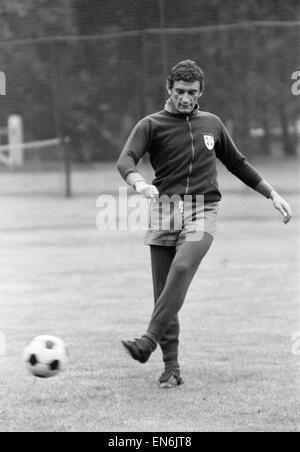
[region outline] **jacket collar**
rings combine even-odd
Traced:
[[[180,116],[190,116],[196,113],[199,109],[199,105],[197,103],[193,111],[190,115],[186,115],[182,113],[178,112],[178,111],[175,106],[171,98],[171,96],[167,101],[165,106],[165,110],[169,113],[174,114]]]

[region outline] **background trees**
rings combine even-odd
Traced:
[[[250,25],[249,21],[291,21],[300,20],[299,5],[297,0],[271,1],[251,0],[247,2],[212,0],[164,0],[166,34],[159,33],[161,22],[160,0],[73,0],[68,1],[50,0],[28,0],[25,5],[21,0],[3,0],[0,7],[1,19],[0,36],[1,40],[0,67],[7,74],[8,96],[2,97],[0,119],[2,126],[10,112],[17,111],[24,115],[26,135],[31,139],[53,136],[56,131],[54,110],[58,105],[62,112],[64,132],[73,137],[73,146],[78,160],[115,159],[132,125],[142,116],[162,108],[166,97],[163,76],[164,66],[169,67],[181,59],[195,58],[203,68],[207,77],[207,89],[200,107],[220,115],[231,129],[242,150],[268,154],[277,149],[288,154],[296,154],[295,125],[299,116],[299,99],[291,94],[291,75],[299,66],[299,26],[268,26]],[[171,28],[207,27],[192,33],[187,29],[173,34]],[[27,39],[56,36],[66,37],[67,39],[23,41]],[[237,27],[206,28],[212,25],[243,24]],[[137,33],[103,36],[107,34],[133,31]],[[8,44],[7,40],[22,40],[21,44]]]

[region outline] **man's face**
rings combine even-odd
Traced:
[[[169,89],[168,91],[175,106],[178,112],[184,114],[190,114],[194,109],[200,96],[201,96],[200,89],[200,81],[193,82],[175,81],[172,89]]]

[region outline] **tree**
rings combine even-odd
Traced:
[[[163,51],[160,31],[144,33],[146,29],[160,28],[159,0],[37,0],[2,0],[0,7],[1,20],[0,35],[0,70],[6,72],[9,95],[2,99],[1,123],[9,113],[18,110],[24,117],[28,138],[42,138],[52,136],[55,131],[53,99],[62,106],[66,133],[72,134],[78,146],[78,156],[83,159],[116,158],[132,125],[143,115],[162,108],[167,94],[163,86]],[[201,101],[201,108],[214,112],[230,123],[235,137],[243,149],[253,150],[253,139],[249,140],[250,133],[259,128],[264,130],[264,138],[256,140],[258,151],[268,153],[276,132],[281,128],[283,145],[286,152],[296,152],[290,130],[299,115],[298,100],[290,94],[291,75],[298,67],[299,27],[265,27],[250,25],[250,21],[273,20],[294,20],[300,17],[299,0],[246,1],[232,0],[165,0],[166,44],[169,67],[181,59],[192,58],[199,62],[207,75],[207,90]],[[54,44],[37,42],[24,45],[23,39],[57,36],[94,35],[90,39],[61,41]],[[169,28],[187,28],[222,24],[243,24],[236,28],[205,29],[192,33],[168,33]],[[132,36],[94,37],[100,34],[137,30]],[[7,40],[20,39],[22,44],[10,45]],[[59,87],[53,93],[53,75]]]
[[[25,44],[23,40],[60,35],[71,35],[75,33],[72,12],[69,1],[49,0],[28,0],[24,2],[20,0],[2,0],[0,7],[1,26],[0,31],[0,66],[7,76],[8,93],[2,103],[1,116],[1,123],[5,122],[8,115],[15,112],[22,114],[25,124],[25,130],[26,138],[30,139],[47,138],[52,136],[55,132],[55,126],[53,118],[53,106],[51,77],[52,69],[51,57],[49,44],[34,42]],[[17,44],[9,43],[13,40],[20,40]]]

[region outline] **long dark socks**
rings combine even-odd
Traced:
[[[156,304],[165,286],[170,269],[176,253],[176,247],[156,246],[151,246],[151,256],[152,270],[154,294],[155,305]],[[166,369],[179,369],[178,356],[178,351],[180,327],[178,317],[176,314],[169,324],[166,330],[160,339],[159,344],[161,348]]]
[[[148,329],[146,336],[151,340],[153,345],[160,342],[163,348],[168,342],[170,336],[178,344],[179,324],[177,315],[183,304],[189,287],[197,271],[202,260],[207,253],[213,241],[212,235],[205,233],[202,240],[192,242],[184,241],[172,258],[172,254],[176,250],[163,252],[156,249],[166,247],[151,247],[152,263],[152,268],[154,271],[154,281],[156,303]],[[175,339],[175,329],[176,331],[177,339]],[[165,285],[163,283],[165,278]]]

